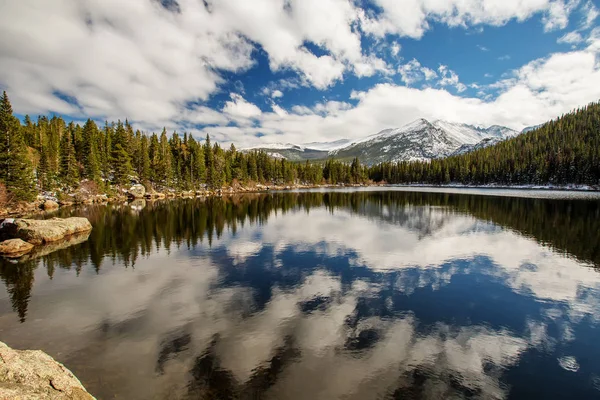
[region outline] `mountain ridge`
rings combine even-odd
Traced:
[[[244,151],[261,150],[276,158],[283,158],[293,161],[316,160],[333,157],[338,159],[349,160],[358,157],[362,163],[369,165],[385,162],[424,160],[447,157],[460,150],[460,154],[516,136],[519,132],[503,126],[493,125],[486,128],[467,124],[436,120],[431,122],[424,118],[420,118],[401,127],[385,129],[373,135],[354,140],[342,139],[330,142],[315,142],[303,144],[281,143],[267,144],[244,149]]]

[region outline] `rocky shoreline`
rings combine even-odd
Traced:
[[[384,186],[380,184],[332,185],[265,185],[259,184],[251,186],[238,185],[226,187],[216,190],[204,189],[200,190],[178,191],[171,189],[160,191],[146,191],[143,185],[132,185],[129,189],[121,189],[114,194],[95,194],[77,193],[66,196],[61,196],[60,200],[51,194],[39,195],[35,202],[14,204],[8,207],[0,208],[0,220],[7,218],[20,218],[53,213],[60,208],[77,205],[106,204],[113,202],[121,202],[138,199],[154,200],[174,198],[206,197],[250,193],[266,193],[276,191],[324,188]]]
[[[0,255],[10,258],[19,258],[34,250],[36,246],[48,247],[51,243],[53,248],[62,248],[59,244],[74,236],[85,234],[89,234],[92,229],[92,225],[87,218],[75,217],[63,219],[59,218],[43,219],[17,219],[9,218],[5,219],[0,222]],[[41,248],[38,248],[38,254]]]
[[[33,400],[43,399],[54,400],[96,400],[93,396],[89,394],[75,375],[62,364],[56,361],[49,355],[40,350],[16,350],[11,348],[4,343],[0,341],[0,399],[10,399]]]

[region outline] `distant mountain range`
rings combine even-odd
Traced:
[[[352,141],[347,139],[343,139],[332,142],[317,142],[302,144],[285,144],[279,143],[260,146],[244,150],[262,150],[274,157],[287,159],[291,161],[317,160],[332,157],[337,159],[348,160],[358,157],[362,163],[370,165],[390,161],[424,160],[444,157],[461,154],[492,145],[508,138],[516,136],[519,132],[506,127],[494,125],[487,128],[478,127],[471,125],[438,120],[433,123],[421,118],[400,128],[388,129],[362,139]]]

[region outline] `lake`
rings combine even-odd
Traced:
[[[58,216],[87,216],[95,227],[87,240],[74,238],[72,246],[16,264],[0,260],[0,339],[15,348],[42,349],[71,369],[98,399],[435,399],[443,398],[528,399],[600,398],[600,197],[599,193],[502,190],[380,189],[292,192],[154,202],[61,209]]]

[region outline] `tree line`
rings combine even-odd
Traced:
[[[205,188],[214,190],[237,183],[246,184],[260,183],[269,185],[312,184],[351,184],[368,182],[445,184],[454,182],[468,184],[600,184],[600,103],[593,103],[548,123],[537,129],[489,147],[461,155],[428,161],[386,162],[372,166],[363,166],[357,157],[350,163],[332,159],[321,161],[299,163],[272,157],[264,151],[238,151],[233,144],[228,149],[212,143],[208,135],[202,143],[189,134],[168,133],[165,129],[159,134],[146,134],[134,129],[128,121],[106,122],[101,127],[89,118],[82,126],[55,116],[39,116],[35,122],[27,115],[22,122],[15,116],[5,91],[0,100],[0,182],[16,200],[33,200],[38,192],[55,191],[66,193],[74,190],[83,182],[94,182],[101,191],[110,192],[138,181],[155,190],[194,190]]]
[[[179,134],[175,132],[169,135],[165,129],[159,134],[146,134],[134,129],[128,121],[107,122],[100,127],[90,118],[82,125],[67,121],[58,116],[49,117],[39,116],[36,122],[26,115],[22,124],[14,115],[8,97],[5,91],[0,101],[0,180],[18,200],[32,200],[39,191],[72,191],[83,181],[95,182],[102,191],[128,186],[134,181],[140,182],[157,190],[191,190],[203,188],[217,189],[236,183],[286,184],[359,183],[368,180],[368,170],[356,159],[350,164],[330,159],[323,163],[294,163],[284,159],[275,159],[263,151],[242,152],[237,150],[233,144],[228,148],[223,148],[217,143],[212,144],[209,135],[202,143],[187,133]]]

